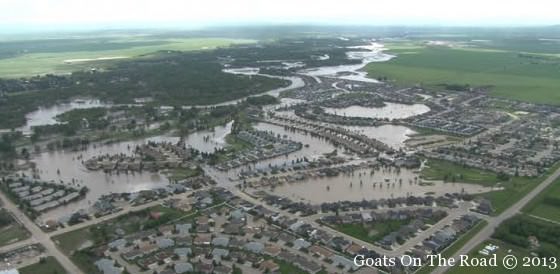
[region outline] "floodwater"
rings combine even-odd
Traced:
[[[290,81],[290,85],[286,87],[277,88],[264,92],[260,94],[253,95],[238,99],[211,105],[204,105],[200,107],[220,106],[236,104],[244,100],[249,97],[254,96],[258,96],[267,94],[276,97],[278,97],[281,92],[298,88],[301,88],[305,86],[305,82],[300,77],[292,76],[279,76],[264,74],[260,74],[258,68],[245,67],[243,68],[235,68],[223,69],[223,72],[234,74],[249,75],[258,75],[266,77],[273,78],[281,79]]]
[[[56,151],[39,153],[32,159],[35,163],[41,180],[69,183],[74,186],[86,186],[90,189],[85,199],[48,211],[42,215],[42,220],[56,219],[72,213],[79,209],[87,209],[100,197],[105,194],[114,193],[133,192],[165,186],[170,183],[164,174],[148,172],[124,173],[118,173],[107,174],[102,171],[91,171],[86,169],[82,162],[99,155],[108,154],[112,155],[121,153],[129,155],[133,153],[135,146],[144,144],[150,141],[175,143],[179,141],[179,137],[167,136],[158,136],[145,139],[104,145],[100,144],[91,145],[84,151]],[[198,132],[188,135],[185,139],[187,145],[205,152],[211,152],[225,145],[225,136],[231,132],[233,121],[223,126],[218,126],[211,130]],[[71,184],[73,179],[75,183]]]
[[[386,119],[402,119],[422,114],[427,112],[431,109],[429,107],[423,104],[401,104],[397,103],[385,102],[385,106],[381,107],[372,107],[352,106],[344,108],[324,108],[325,112],[331,114],[342,116],[353,117],[371,118]]]
[[[449,193],[479,193],[491,191],[493,189],[474,184],[456,183],[446,183],[439,181],[429,182],[432,184],[423,186],[414,179],[417,175],[413,170],[401,169],[400,174],[393,170],[377,171],[370,176],[370,169],[355,171],[354,175],[348,174],[341,174],[335,177],[312,178],[305,181],[290,183],[286,183],[268,190],[273,194],[289,198],[295,201],[303,201],[318,204],[325,202],[350,201],[355,201],[404,197],[413,195],[417,196],[428,193],[436,196],[440,196]],[[357,175],[361,172],[361,176]]]
[[[101,107],[105,107],[109,105],[96,99],[88,99],[86,100],[74,100],[69,103],[58,104],[48,107],[40,107],[35,111],[26,114],[27,121],[25,125],[18,129],[25,135],[29,135],[32,133],[31,129],[33,126],[50,125],[60,123],[55,118],[56,116],[68,111],[75,109],[83,109]]]
[[[404,126],[396,125],[382,125],[377,127],[369,126],[342,126],[343,128],[360,133],[374,139],[376,139],[396,149],[405,147],[405,141],[409,139],[409,136],[416,133],[416,132],[409,128]]]
[[[295,132],[283,129],[284,127],[262,122],[254,125],[254,128],[258,130],[273,132],[275,134],[279,134],[283,137],[285,135],[287,139],[297,142],[301,142],[303,145],[302,149],[284,156],[277,157],[260,161],[257,163],[251,164],[230,170],[226,172],[222,172],[220,173],[226,173],[221,175],[234,178],[242,171],[252,169],[265,169],[269,167],[278,167],[292,164],[292,161],[305,157],[310,160],[318,158],[324,154],[333,152],[336,148],[331,143],[324,139],[317,138],[305,133],[297,131]],[[341,149],[338,149],[339,155],[342,154]]]
[[[42,220],[57,219],[72,213],[79,209],[87,209],[96,202],[98,198],[105,194],[113,193],[132,192],[164,186],[170,183],[164,175],[157,173],[144,172],[140,173],[133,173],[107,174],[102,171],[90,171],[86,169],[82,162],[92,157],[107,154],[115,154],[122,153],[130,155],[133,151],[135,146],[146,143],[149,141],[168,141],[175,142],[179,139],[175,137],[156,137],[143,140],[117,143],[106,145],[91,145],[86,150],[80,151],[61,151],[43,152],[37,155],[33,158],[41,180],[58,182],[62,181],[68,185],[74,179],[76,183],[72,186],[87,186],[89,190],[86,198],[52,210],[48,211],[42,215]]]
[[[202,152],[206,152],[213,153],[217,149],[223,148],[226,144],[225,139],[226,136],[231,133],[232,127],[234,121],[229,121],[226,125],[222,126],[217,126],[212,130],[208,130],[195,132],[189,135],[185,139],[185,143],[189,146],[198,150]]]
[[[374,83],[378,83],[377,79],[367,78],[367,72],[360,70],[368,64],[374,62],[384,62],[389,60],[396,56],[384,53],[385,49],[383,45],[378,43],[372,43],[369,45],[349,47],[351,49],[360,49],[364,51],[350,51],[346,53],[348,59],[359,60],[363,61],[359,64],[349,65],[329,66],[302,70],[299,73],[313,77],[319,82],[321,80],[316,76],[322,76],[341,79]]]

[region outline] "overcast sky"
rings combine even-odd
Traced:
[[[158,26],[195,27],[209,24],[256,23],[319,23],[342,24],[405,25],[547,25],[560,23],[560,1],[556,0],[379,0],[0,0],[0,28],[43,27],[71,27],[96,25],[101,27]]]

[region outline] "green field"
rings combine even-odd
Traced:
[[[13,243],[29,238],[30,234],[28,232],[25,228],[18,224],[14,224],[6,227],[0,228],[0,246],[1,246]]]
[[[388,220],[372,224],[340,224],[335,226],[334,228],[339,231],[343,233],[358,239],[371,243],[373,243],[381,239],[385,236],[394,231],[396,231],[402,226],[408,224],[411,220]]]
[[[428,159],[425,168],[422,169],[421,176],[423,179],[430,180],[442,180],[448,182],[457,182],[474,183],[489,186],[493,186],[499,181],[495,173],[463,166],[447,161],[432,159]]]
[[[6,245],[20,241],[26,239],[30,237],[30,233],[22,225],[17,222],[14,218],[8,211],[4,209],[0,209],[0,246]]]
[[[527,204],[523,210],[526,213],[543,218],[556,222],[560,222],[560,179],[558,179],[554,182],[543,191],[528,204]]]
[[[34,52],[22,54],[12,57],[4,58],[0,58],[0,78],[12,78],[39,75],[50,73],[55,74],[67,73],[85,68],[103,66],[103,63],[111,63],[111,60],[94,60],[88,61],[84,60],[78,61],[68,62],[68,60],[124,57],[129,58],[162,50],[171,50],[184,51],[201,50],[227,46],[236,43],[250,43],[254,42],[253,40],[220,38],[180,38],[160,40],[151,40],[139,38],[135,38],[125,39],[121,38],[114,40],[99,42],[97,46],[93,45],[86,47],[82,45],[69,46],[63,45],[61,50],[50,50],[46,52]],[[118,60],[127,60],[125,59],[113,59],[113,61]],[[0,42],[0,48],[5,46]]]
[[[486,256],[478,254],[478,251],[482,249],[487,244],[491,243],[500,246],[496,253],[498,266],[496,267],[460,267],[456,266],[446,273],[451,274],[484,273],[501,274],[510,274],[514,273],[525,274],[537,274],[558,273],[558,269],[552,270],[546,267],[525,267],[521,266],[521,257],[530,256],[530,251],[525,249],[496,240],[491,240],[482,244],[473,250],[469,255],[471,257],[481,258]],[[505,269],[501,263],[504,256],[508,255],[509,253],[517,257],[519,261],[518,267],[512,270]],[[507,251],[511,250],[511,252]]]
[[[370,77],[374,78],[385,77],[404,85],[421,84],[426,87],[442,89],[440,85],[447,84],[478,86],[492,86],[491,91],[492,95],[532,102],[554,104],[560,104],[560,57],[550,54],[530,54],[496,49],[468,48],[456,48],[428,46],[408,42],[404,44],[389,44],[390,52],[398,56],[387,62],[369,64],[366,69]]]
[[[39,273],[52,274],[65,274],[67,273],[57,260],[53,257],[47,257],[43,259],[38,263],[21,268],[19,271],[20,274],[35,274]]]

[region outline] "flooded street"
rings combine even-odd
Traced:
[[[309,202],[313,204],[319,204],[324,202],[353,201],[394,198],[398,197],[417,196],[421,196],[427,193],[437,196],[455,192],[478,193],[491,191],[493,189],[474,184],[454,183],[444,183],[440,181],[431,182],[423,186],[414,179],[418,175],[411,170],[401,169],[400,173],[388,170],[384,171],[380,170],[371,175],[369,170],[362,170],[362,176],[358,175],[360,171],[355,171],[353,176],[350,174],[343,174],[333,177],[313,178],[301,182],[287,183],[275,187],[271,189],[267,188],[270,193],[290,198],[296,201],[300,201]]]
[[[404,104],[385,102],[385,106],[377,108],[372,107],[352,106],[344,108],[324,108],[325,112],[331,114],[342,116],[353,117],[371,118],[384,119],[401,119],[422,114],[427,112],[431,109],[425,105],[421,104]]]

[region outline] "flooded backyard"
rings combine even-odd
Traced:
[[[445,183],[441,181],[433,181],[421,183],[421,179],[415,179],[418,175],[412,170],[401,169],[400,172],[380,170],[371,175],[369,169],[361,171],[362,175],[359,176],[360,171],[354,171],[354,175],[348,174],[343,174],[333,177],[318,177],[299,182],[291,183],[287,183],[272,188],[267,188],[270,193],[292,199],[295,201],[302,201],[314,204],[319,204],[324,202],[353,201],[394,198],[398,197],[419,196],[426,194],[430,194],[436,196],[441,196],[447,193],[459,193],[464,192],[473,194],[491,191],[493,189],[474,184],[456,183]]]

